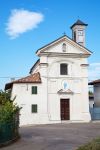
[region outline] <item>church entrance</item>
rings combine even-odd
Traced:
[[[69,99],[60,99],[60,109],[61,113],[60,111],[61,115],[60,113],[61,117],[61,120],[70,120],[70,110],[69,103]]]

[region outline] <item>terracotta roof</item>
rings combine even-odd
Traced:
[[[6,84],[5,86],[5,90],[10,89],[11,89],[13,84],[15,83],[19,84],[20,83],[41,83],[41,79],[40,74],[38,71],[37,73],[35,73],[29,76],[16,80],[12,82]]]
[[[95,80],[91,82],[89,82],[89,85],[99,84],[100,83],[100,79],[96,80]]]
[[[89,24],[86,24],[80,20],[79,19],[70,27],[71,29],[76,25],[80,25],[87,26]]]

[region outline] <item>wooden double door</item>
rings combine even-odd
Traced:
[[[70,112],[69,99],[60,99],[60,106],[61,116],[61,120],[70,120]]]

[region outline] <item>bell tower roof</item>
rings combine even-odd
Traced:
[[[83,26],[87,26],[89,25],[85,23],[78,19],[70,28],[72,29],[73,27],[77,25]]]

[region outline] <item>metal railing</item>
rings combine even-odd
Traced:
[[[95,108],[90,108],[91,120],[100,120],[100,107],[93,107]]]
[[[15,115],[13,119],[11,120],[13,121],[2,123],[0,123],[0,146],[5,145],[5,144],[17,139],[19,136],[19,118],[18,114],[16,115]]]

